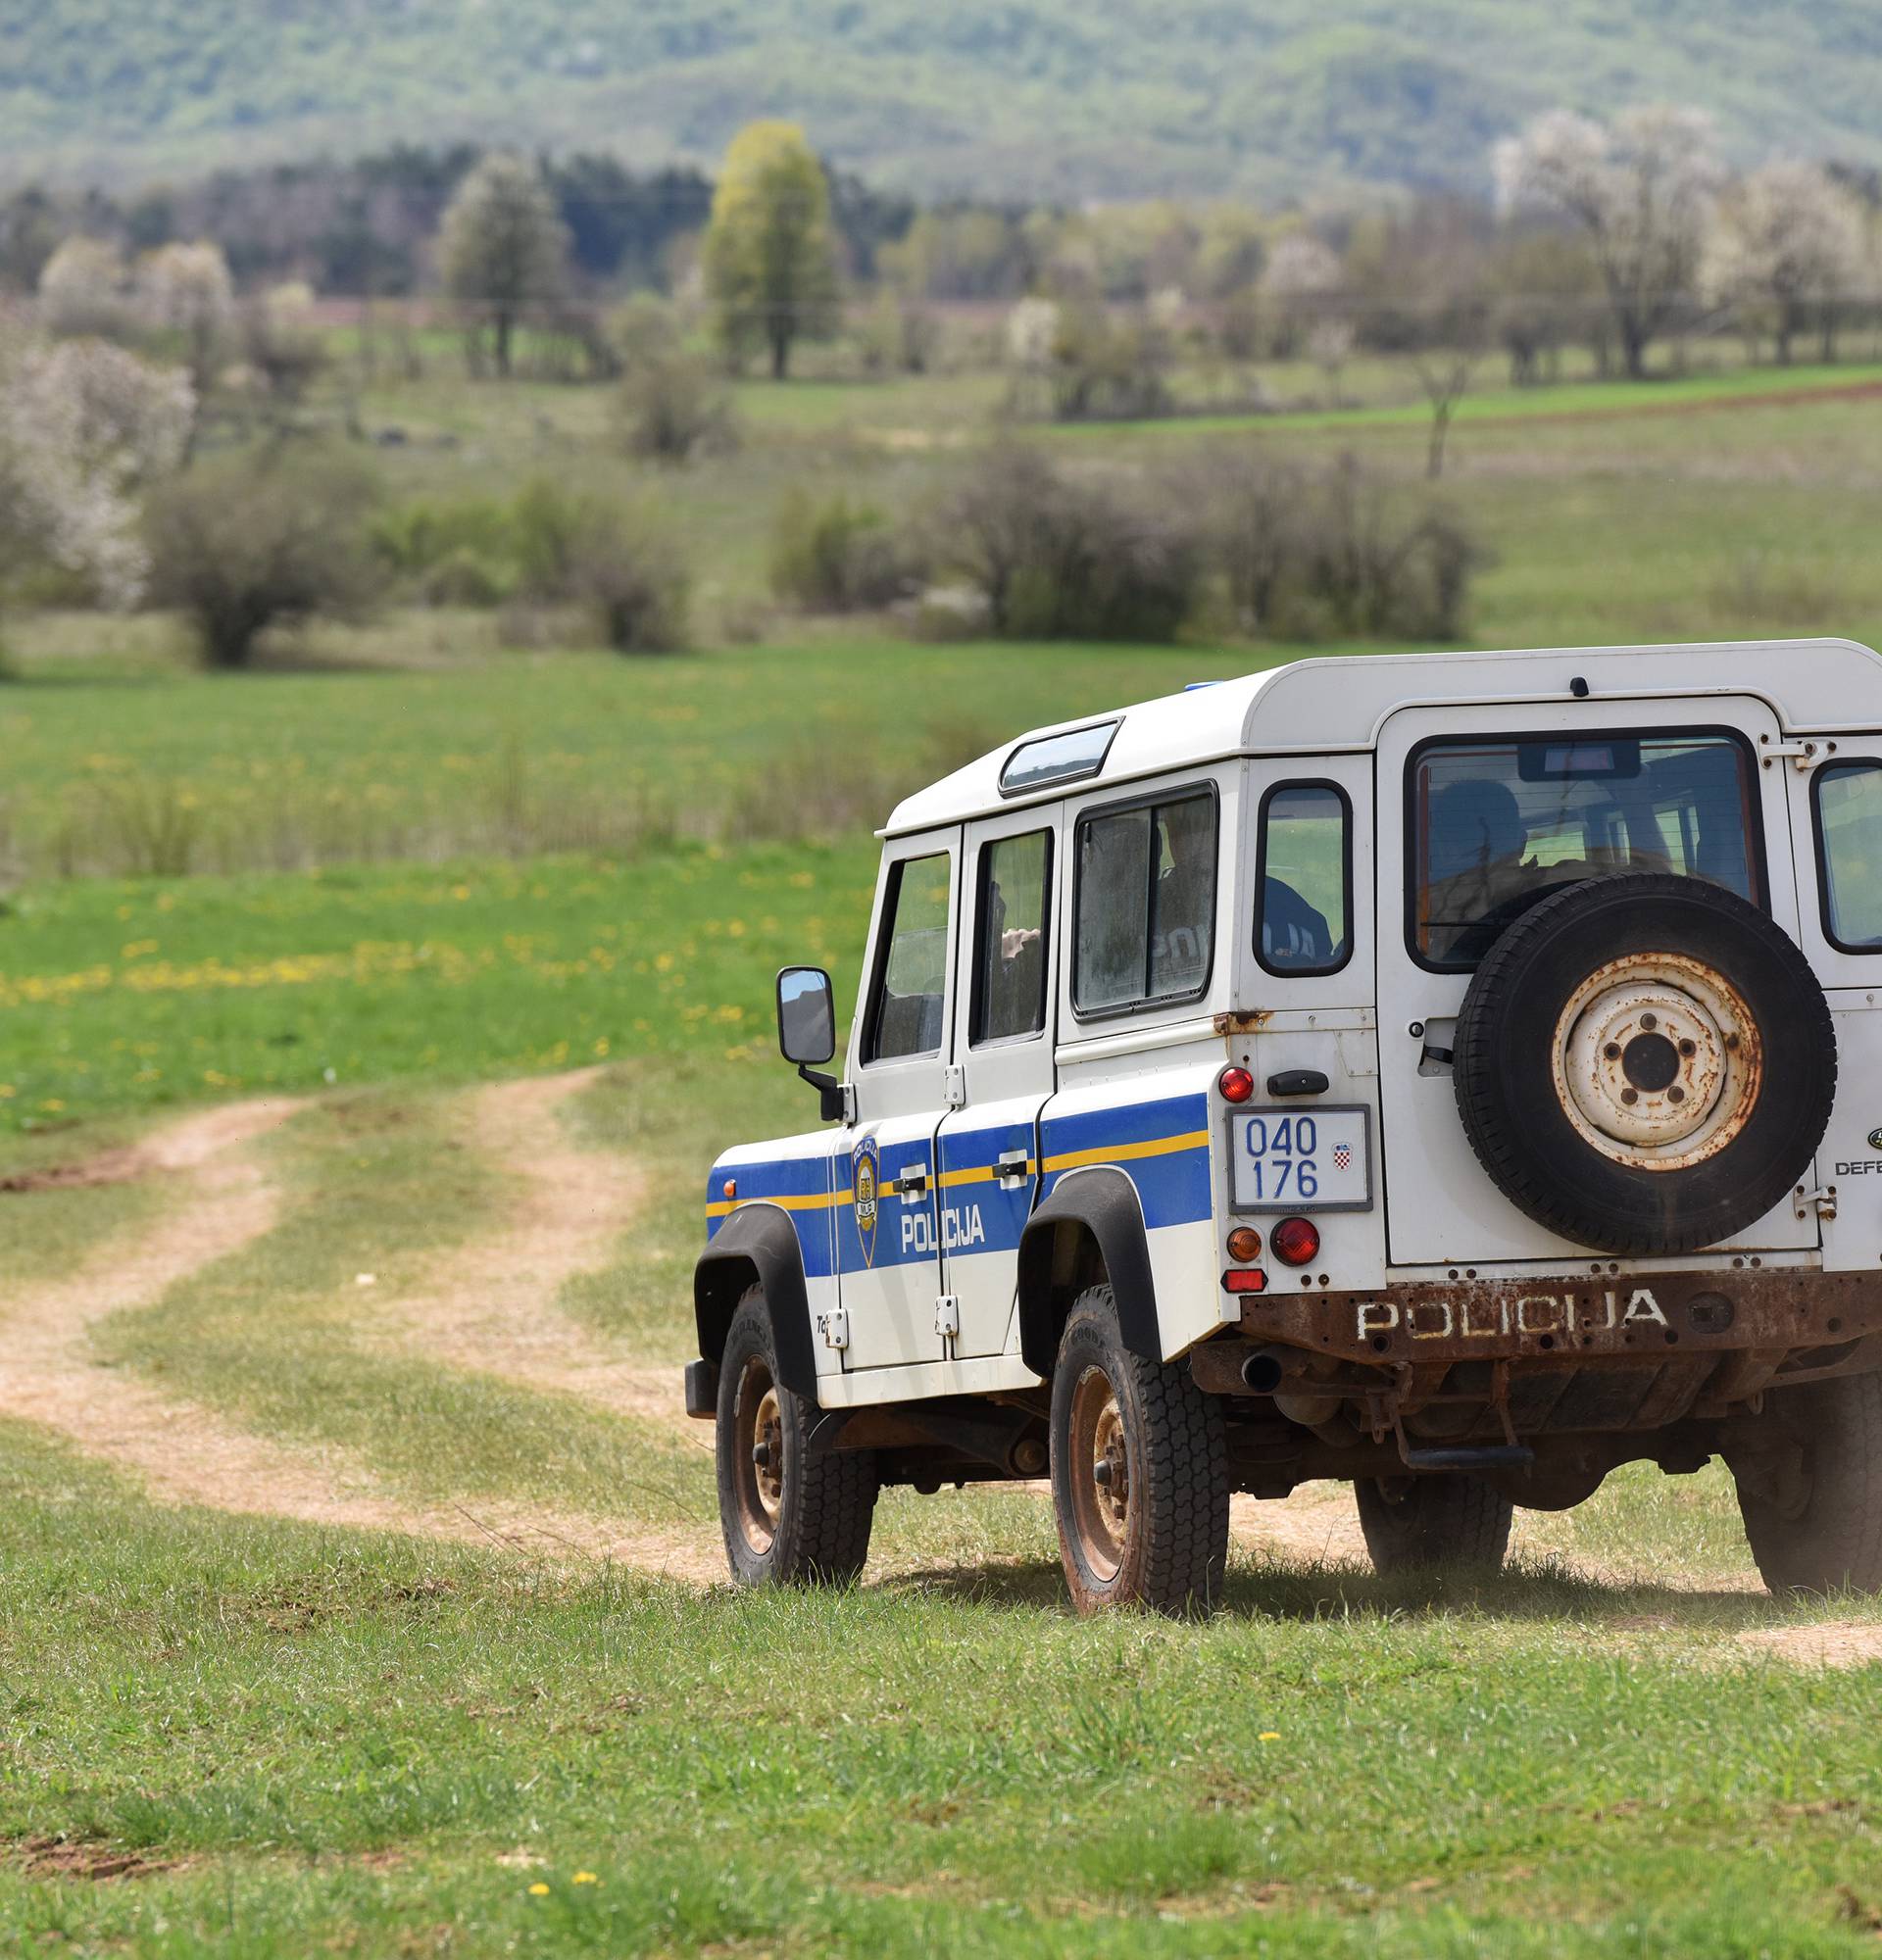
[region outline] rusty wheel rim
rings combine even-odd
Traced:
[[[1577,986],[1558,1017],[1552,1054],[1554,1085],[1562,1113],[1585,1142],[1613,1162],[1658,1173],[1685,1169],[1717,1153],[1742,1133],[1756,1105],[1760,1083],[1761,1044],[1756,1022],[1743,997],[1716,969],[1684,954],[1643,952],[1606,963]]]
[[[1131,1521],[1130,1465],[1123,1419],[1114,1389],[1103,1370],[1092,1366],[1082,1373],[1072,1394],[1067,1453],[1070,1510],[1083,1561],[1100,1582],[1114,1581],[1120,1569]]]
[[[776,1535],[783,1497],[782,1416],[777,1388],[763,1357],[748,1358],[739,1382],[733,1439],[733,1466],[739,1527],[751,1550],[762,1555],[770,1549]]]

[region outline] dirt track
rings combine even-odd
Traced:
[[[347,1452],[283,1444],[98,1361],[90,1329],[108,1314],[153,1305],[173,1288],[256,1242],[275,1225],[283,1200],[268,1170],[268,1138],[302,1105],[280,1099],[236,1103],[181,1118],[137,1149],[52,1179],[67,1184],[133,1176],[162,1181],[167,1200],[157,1225],[99,1247],[77,1273],[20,1295],[7,1306],[0,1412],[56,1429],[85,1452],[134,1474],[158,1499],[335,1526],[388,1530],[468,1542],[500,1542],[537,1553],[600,1557],[703,1585],[725,1576],[715,1523],[651,1530],[622,1519],[478,1500],[471,1506],[414,1504]],[[388,1292],[376,1344],[587,1401],[631,1418],[668,1424],[688,1446],[710,1450],[709,1434],[683,1416],[678,1368],[629,1361],[557,1304],[566,1281],[608,1263],[642,1196],[639,1173],[618,1156],[571,1146],[557,1113],[595,1071],[493,1084],[465,1098],[464,1118],[470,1144],[503,1172],[504,1208],[415,1287]],[[1365,1561],[1352,1494],[1340,1486],[1310,1486],[1282,1503],[1236,1497],[1231,1526],[1241,1547],[1302,1564]],[[1519,1513],[1516,1544],[1537,1549],[1543,1529]]]

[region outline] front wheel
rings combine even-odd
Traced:
[[[717,1422],[717,1465],[722,1530],[732,1576],[743,1586],[843,1584],[856,1578],[867,1560],[878,1485],[874,1454],[865,1451],[812,1455],[808,1430],[815,1408],[777,1380],[774,1335],[762,1291],[755,1286],[743,1295],[728,1332],[721,1360]]]
[[[1111,1287],[1089,1288],[1073,1304],[1063,1335],[1053,1381],[1050,1425],[1051,1480],[1063,1561],[1073,1602],[1082,1611],[1135,1603],[1168,1614],[1209,1610],[1220,1600],[1227,1550],[1229,1496],[1224,1427],[1219,1406],[1199,1389],[1187,1368],[1145,1359],[1123,1347]]]
[[[1452,1564],[1493,1570],[1502,1566],[1511,1533],[1513,1504],[1492,1485],[1477,1477],[1455,1475],[1360,1480],[1355,1488],[1362,1534],[1376,1571],[1383,1576]]]
[[[1865,1592],[1882,1592],[1882,1375],[1871,1373],[1835,1378],[1774,1393],[1764,1421],[1773,1424],[1772,1448],[1759,1451],[1757,1465],[1733,1466],[1740,1509],[1754,1560],[1771,1592],[1823,1592],[1845,1588]]]

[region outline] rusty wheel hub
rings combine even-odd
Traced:
[[[733,1476],[738,1495],[738,1523],[752,1550],[761,1554],[769,1549],[776,1533],[783,1497],[783,1452],[782,1414],[776,1387],[763,1358],[755,1355],[747,1361],[739,1387],[734,1437]]]
[[[1721,1151],[1743,1130],[1758,1098],[1761,1050],[1757,1027],[1742,997],[1718,971],[1683,954],[1630,954],[1596,970],[1572,994],[1557,1022],[1552,1061],[1557,1094],[1563,1112],[1583,1140],[1613,1161],[1654,1172],[1684,1169]]]
[[[1101,1581],[1113,1580],[1120,1567],[1130,1520],[1130,1464],[1124,1424],[1115,1392],[1102,1369],[1087,1368],[1074,1388],[1069,1427],[1068,1453],[1073,1517],[1086,1564]]]

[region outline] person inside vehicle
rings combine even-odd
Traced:
[[[1289,883],[1270,872],[1263,875],[1262,891],[1262,956],[1264,964],[1273,969],[1325,966],[1333,956],[1332,936],[1326,919]]]
[[[1155,882],[1151,929],[1153,993],[1176,992],[1199,984],[1209,968],[1214,885],[1214,823],[1213,809],[1198,800],[1171,806],[1161,817],[1159,828],[1165,860]]]
[[[1429,956],[1446,960],[1478,959],[1501,933],[1530,904],[1552,889],[1592,876],[1596,867],[1578,858],[1544,864],[1525,854],[1529,836],[1516,797],[1507,784],[1492,778],[1469,778],[1451,783],[1431,802],[1423,911],[1425,946]]]

